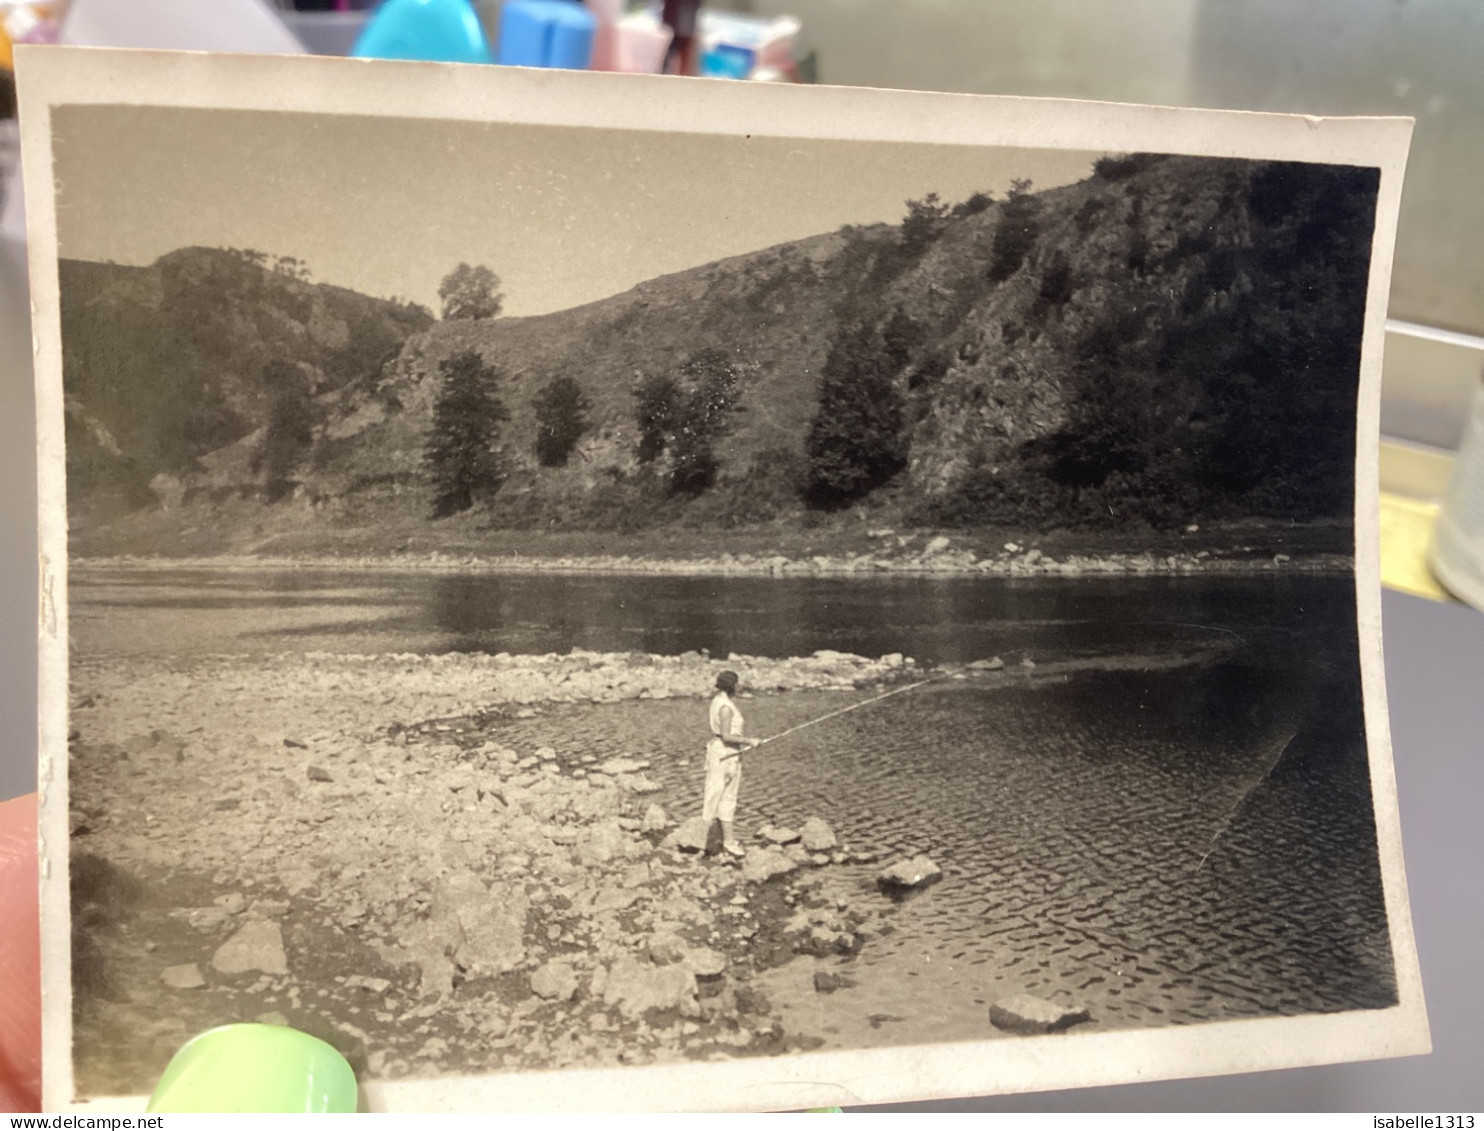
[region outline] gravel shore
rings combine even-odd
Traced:
[[[883,894],[848,903],[827,876],[834,867],[874,868],[874,857],[834,843],[827,827],[752,839],[740,865],[693,851],[657,799],[646,759],[619,749],[558,757],[551,748],[515,749],[487,739],[491,719],[533,716],[562,703],[705,696],[723,664],[746,667],[751,688],[769,694],[850,692],[913,676],[909,660],[824,653],[794,660],[582,653],[554,656],[304,656],[79,662],[75,668],[71,773],[78,1069],[82,1091],[95,1094],[145,1091],[188,1031],[231,1020],[285,1021],[328,1038],[374,1078],[782,1052],[819,1046],[819,1035],[785,1030],[756,976],[802,955],[844,960],[859,950],[893,902]]]

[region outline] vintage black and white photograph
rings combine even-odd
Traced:
[[[497,74],[441,85],[441,68],[255,60],[183,62],[168,93],[125,59],[119,96],[49,96],[44,137],[53,168],[28,184],[40,248],[41,415],[58,513],[43,523],[59,625],[53,688],[49,854],[69,890],[47,933],[52,976],[71,986],[48,1037],[71,1043],[63,1103],[145,1095],[182,1042],[216,1023],[292,1025],[334,1044],[383,1106],[460,1106],[463,1086],[537,1105],[739,1106],[784,1104],[761,1083],[791,1081],[798,1104],[1051,1087],[1423,1051],[1427,1034],[1405,901],[1381,680],[1372,537],[1375,381],[1405,129],[1173,111],[1041,105],[1042,144],[1027,141],[1032,102],[731,88],[687,109],[691,85]],[[891,1053],[946,1047],[950,1068],[893,1072]],[[98,79],[101,66],[62,59],[57,71]],[[406,98],[369,97],[384,72]]]

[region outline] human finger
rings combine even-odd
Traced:
[[[38,1111],[40,1106],[41,1022],[39,912],[36,821],[36,794],[0,803],[0,925],[0,1048],[0,1109],[11,1111]]]

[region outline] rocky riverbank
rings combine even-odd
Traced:
[[[85,1091],[101,1093],[146,1090],[186,1030],[231,1020],[286,1021],[331,1039],[375,1078],[778,1052],[819,1046],[822,1033],[786,1030],[757,977],[796,958],[846,964],[890,918],[911,871],[837,839],[825,820],[755,830],[741,862],[705,855],[705,832],[647,774],[649,760],[632,751],[595,749],[579,755],[513,747],[491,737],[498,718],[576,709],[558,704],[707,694],[714,668],[743,666],[753,687],[783,692],[857,689],[906,677],[915,666],[901,655],[873,660],[834,652],[783,661],[578,653],[562,656],[365,657],[316,655],[247,661],[232,658],[77,665],[71,774],[79,991],[79,1075]],[[826,994],[841,985],[831,973],[815,989]]]
[[[591,554],[548,556],[516,553],[497,554],[433,550],[419,553],[320,555],[233,555],[202,557],[126,556],[72,558],[75,569],[342,570],[390,570],[450,572],[697,575],[787,577],[901,575],[1040,577],[1233,575],[1287,572],[1330,574],[1351,572],[1353,557],[1333,552],[1283,553],[1246,545],[1220,551],[1194,550],[1103,553],[1049,552],[1010,541],[997,549],[974,548],[947,535],[898,537],[888,531],[873,550],[802,556],[743,552],[704,556],[664,556]]]

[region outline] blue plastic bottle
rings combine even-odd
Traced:
[[[353,57],[472,63],[491,63],[492,59],[478,18],[469,0],[387,0],[369,21],[352,52]]]

